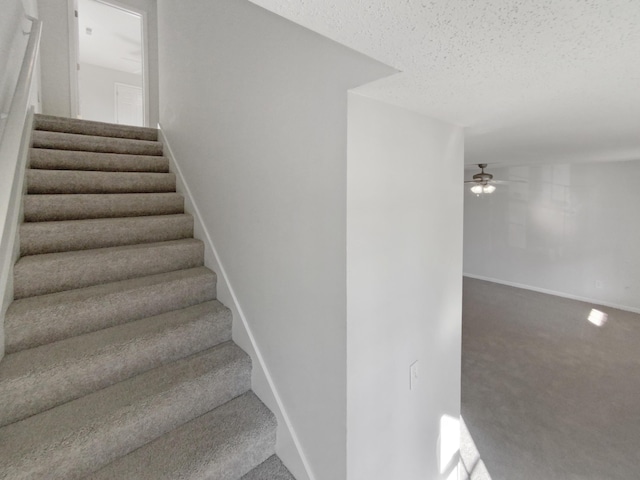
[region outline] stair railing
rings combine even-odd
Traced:
[[[30,106],[30,97],[39,50],[42,28],[42,21],[27,15],[27,19],[31,22],[31,32],[25,32],[29,37],[13,97],[0,140],[0,359],[4,353],[4,320],[6,309],[13,299],[12,276],[12,268],[18,255],[16,244],[16,235],[20,218],[21,201],[24,187],[24,180],[34,108]]]

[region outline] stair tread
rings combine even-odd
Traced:
[[[31,139],[33,148],[42,148],[64,150],[70,150],[111,153],[137,154],[162,156],[163,152],[163,146],[161,142],[157,141],[143,140],[68,133],[34,130]]]
[[[216,274],[205,266],[187,269],[152,275],[60,292],[20,299],[11,303],[6,313],[5,322],[6,352],[10,353],[51,342],[151,316],[187,307],[198,303],[215,299]]]
[[[240,480],[296,480],[293,476],[276,455],[274,455],[242,477]]]
[[[80,478],[185,423],[248,391],[250,382],[250,358],[231,341],[208,350],[154,369],[41,413],[1,428],[0,463],[3,467],[0,478],[42,478],[46,475],[52,478]]]
[[[34,114],[34,130],[40,130],[62,132],[67,133],[90,134],[90,135],[140,139],[151,140],[157,140],[158,136],[158,130],[154,128],[124,125],[70,118],[39,114]]]
[[[169,159],[163,156],[139,155],[76,151],[72,150],[62,150],[38,148],[30,148],[29,163],[31,169],[39,169],[82,170],[146,172],[169,172]]]
[[[24,195],[24,208],[25,222],[69,220],[92,218],[110,218],[165,214],[184,213],[184,199],[180,194],[171,192],[163,193],[147,193],[73,194],[52,194]]]
[[[168,362],[191,355],[231,339],[231,312],[216,300],[135,321],[15,353],[7,355],[0,364],[0,404],[4,405],[0,415],[0,425],[5,425],[38,413]]]
[[[95,480],[115,478],[169,480],[180,478],[214,478],[218,480],[236,480],[250,469],[274,454],[276,421],[274,416],[264,404],[251,392],[247,392],[212,411],[160,437],[154,441],[106,466],[88,478]],[[259,477],[265,480],[273,477]]]
[[[167,215],[69,220],[61,221],[22,223],[19,228],[20,252],[22,256],[46,253],[102,248],[123,245],[138,244],[174,240],[193,237],[193,217],[188,214]]]
[[[14,266],[14,298],[18,299],[33,296],[85,287],[93,285],[199,266],[204,264],[204,246],[201,240],[190,238],[162,242],[111,247],[77,251],[50,253],[26,256],[19,259]]]
[[[69,170],[52,170],[26,169],[27,193],[32,194],[59,194],[122,193],[175,192],[176,188],[176,178],[174,173],[138,172],[116,172]]]
[[[16,265],[38,264],[44,262],[54,261],[61,259],[79,257],[84,257],[88,258],[102,254],[107,254],[111,252],[137,249],[152,248],[156,246],[174,245],[181,244],[201,244],[201,241],[193,238],[177,240],[172,241],[147,244],[131,245],[116,247],[103,248],[86,251],[58,252],[54,253],[26,256],[19,259]]]

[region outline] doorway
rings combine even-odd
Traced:
[[[128,125],[143,126],[144,122],[143,115],[143,99],[142,88],[140,87],[115,82],[115,123]]]
[[[148,107],[145,29],[145,12],[138,12],[121,3],[110,0],[70,0],[77,4],[77,55],[78,117],[82,119],[139,126],[148,126]]]

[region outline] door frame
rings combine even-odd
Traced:
[[[70,85],[70,114],[71,118],[77,118],[81,114],[80,110],[78,73],[79,69],[79,27],[77,14],[78,8],[78,0],[67,0],[68,20],[69,46],[69,51]]]
[[[142,77],[143,101],[144,105],[143,112],[143,126],[149,126],[150,114],[149,73],[150,75],[149,62],[148,11],[129,4],[126,0],[93,0],[100,3],[140,16],[141,20],[142,64]],[[71,117],[76,118],[80,112],[79,97],[79,72],[78,68],[79,64],[79,24],[74,14],[77,10],[78,0],[67,0],[69,15],[69,26],[70,81],[71,103]]]

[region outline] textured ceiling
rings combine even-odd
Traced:
[[[340,0],[251,0],[256,4],[398,69],[401,73],[362,88],[364,94],[466,127],[465,163],[521,163],[591,161],[640,159],[640,0]]]

